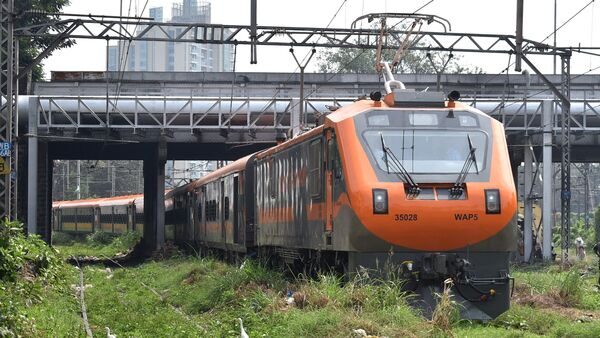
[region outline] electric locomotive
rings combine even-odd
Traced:
[[[405,287],[420,295],[418,305],[428,312],[436,306],[435,292],[440,292],[446,279],[452,279],[454,295],[464,318],[485,320],[494,318],[508,309],[510,296],[509,253],[516,250],[516,193],[502,124],[478,110],[460,103],[455,92],[446,100],[442,93],[406,91],[402,83],[393,79],[388,66],[384,64],[389,81],[385,85],[387,94],[372,93],[371,97],[340,108],[326,115],[320,125],[274,147],[245,157],[187,185],[168,192],[166,196],[166,237],[171,240],[193,242],[204,247],[254,256],[274,258],[287,263],[322,264],[337,267],[349,274],[382,271],[384,266],[393,266],[397,275],[406,280]]]

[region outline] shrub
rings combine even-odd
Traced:
[[[4,281],[13,282],[22,277],[29,279],[40,277],[44,281],[55,279],[59,276],[59,272],[63,265],[56,251],[50,247],[36,235],[25,236],[23,229],[23,225],[17,222],[9,222],[5,220],[0,222],[0,280]]]
[[[52,237],[52,244],[55,245],[72,245],[74,241],[74,237],[70,234],[63,232],[53,232]]]
[[[101,230],[94,232],[87,236],[87,240],[90,244],[95,245],[105,245],[109,244],[113,241],[114,235],[108,233]]]
[[[56,282],[64,275],[63,270],[64,266],[56,251],[50,247],[36,235],[26,236],[21,223],[4,220],[0,222],[0,336],[33,336],[33,326],[31,322],[23,313],[23,308],[33,302],[41,300],[43,295],[43,286]]]
[[[128,249],[133,247],[141,240],[141,236],[138,232],[134,231],[130,231],[132,232],[127,232],[115,238],[112,244],[113,246],[121,248]]]
[[[575,306],[580,304],[583,298],[584,292],[584,285],[583,280],[577,270],[573,269],[566,274],[560,285],[559,296],[564,305],[569,306]]]

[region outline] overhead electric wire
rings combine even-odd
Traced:
[[[589,2],[582,8],[574,14],[571,17],[558,27],[551,33],[539,43],[543,43],[549,38],[556,34],[558,30],[559,30],[565,26],[567,24],[573,19],[586,9],[587,7],[593,3],[594,3],[595,0],[592,0]]]
[[[326,27],[326,30],[330,26],[348,0],[342,0],[341,4],[340,5],[337,10],[329,21],[329,22]],[[272,101],[276,99],[278,94],[280,93],[282,88],[278,87],[273,95],[269,101]],[[286,82],[290,81],[292,77],[296,74],[299,69],[298,65],[293,72],[289,75],[286,81]],[[312,50],[305,55],[300,64],[303,64],[306,59],[306,58],[310,56],[312,52]],[[271,103],[265,103],[267,104],[263,107],[262,111],[266,110],[270,104]],[[320,36],[317,40],[317,42],[321,40],[322,36]],[[293,106],[297,106],[297,104]]]
[[[304,96],[302,101],[305,100],[313,94],[319,89],[334,78],[336,76],[340,75],[342,70],[349,66],[357,60],[357,59],[370,49],[363,49],[359,54],[346,63],[341,66],[343,67],[338,68],[337,72],[333,73],[330,77],[327,78],[323,84],[314,87],[314,88],[311,92]],[[430,0],[430,1],[413,12],[415,14],[424,8],[435,0]],[[293,105],[289,109],[289,111],[293,110],[300,102],[300,100]],[[291,125],[292,129],[298,126],[296,125]]]
[[[117,104],[119,100],[125,71],[129,53],[132,41],[129,38],[124,60],[122,59],[120,60],[124,61],[120,63],[119,76],[117,82],[117,88],[115,94],[115,100],[113,106],[113,112],[115,111]],[[144,5],[140,13],[140,18],[145,10],[150,0],[146,0]],[[133,30],[134,35],[141,21],[139,18]],[[122,54],[118,57],[123,58]],[[131,6],[131,0],[130,1],[130,8]]]
[[[571,81],[587,74],[595,70],[600,69],[600,66],[598,66],[594,68],[591,68],[587,71],[583,73],[577,75],[570,78],[570,82]],[[543,89],[531,94],[527,95],[524,99],[524,100],[529,99],[540,94],[551,90],[549,89]],[[513,102],[508,104],[503,107],[506,108],[516,104],[516,102]],[[591,108],[594,109],[598,107],[600,107],[600,105],[598,105]],[[588,110],[584,110],[585,113]]]
[[[412,13],[410,14],[415,14],[435,1],[436,0],[431,0],[429,1],[420,7]],[[390,28],[388,29],[391,30],[407,19],[405,18],[404,18]]]

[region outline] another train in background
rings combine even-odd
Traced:
[[[88,234],[100,230],[108,233],[117,234],[121,234],[130,231],[137,231],[142,234],[144,225],[143,195],[131,195],[106,198],[54,202],[52,206],[52,230],[62,232],[73,234]]]

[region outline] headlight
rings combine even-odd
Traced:
[[[489,214],[499,214],[501,210],[500,204],[501,205],[499,190],[497,189],[486,189],[485,191],[486,205],[486,213]]]
[[[373,213],[376,214],[387,214],[388,212],[388,195],[387,190],[383,189],[374,189],[372,190],[373,198]]]

